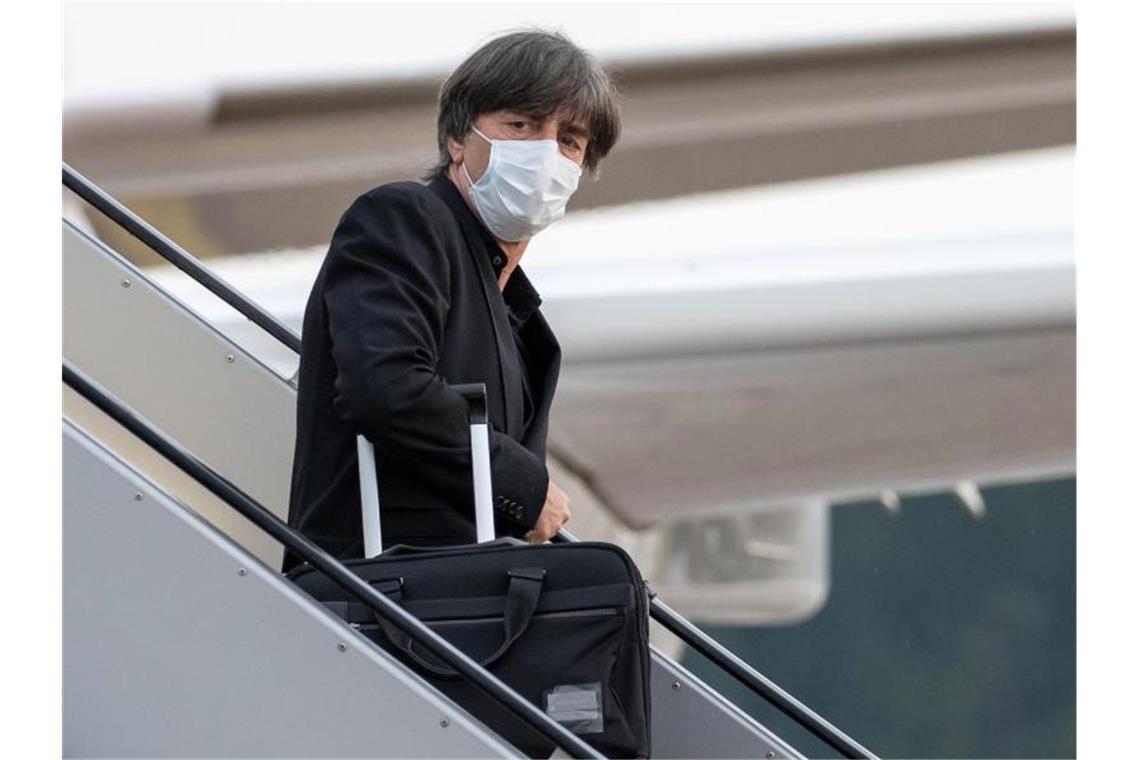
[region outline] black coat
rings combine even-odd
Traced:
[[[298,387],[296,436],[288,522],[340,559],[363,556],[356,436],[361,432],[375,445],[385,546],[398,542],[429,545],[475,541],[467,403],[448,384],[480,382],[487,384],[496,534],[521,536],[532,528],[544,504],[548,481],[545,457],[548,415],[560,367],[560,347],[538,308],[541,300],[520,267],[513,271],[502,294],[495,283],[506,258],[450,180],[441,173],[431,183],[397,182],[379,186],[357,198],[341,218],[305,308]],[[287,570],[298,561],[287,552],[283,569]]]

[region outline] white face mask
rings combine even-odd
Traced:
[[[555,140],[492,140],[476,128],[471,128],[492,145],[488,167],[478,181],[473,183],[464,163],[462,167],[469,183],[471,197],[483,221],[495,236],[506,241],[515,242],[530,237],[564,216],[566,204],[577,188],[582,171],[576,162],[562,155]]]

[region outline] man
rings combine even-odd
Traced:
[[[440,90],[437,136],[440,162],[422,178],[428,183],[397,182],[379,186],[357,198],[340,220],[305,308],[298,387],[297,431],[288,522],[340,559],[364,555],[355,436],[363,434],[375,445],[385,544],[445,545],[475,541],[471,455],[466,401],[447,386],[481,381],[487,385],[496,533],[541,542],[550,539],[570,517],[567,495],[549,476],[545,463],[548,416],[560,366],[560,347],[538,308],[541,300],[519,265],[531,237],[561,217],[584,168],[593,174],[621,132],[614,89],[607,74],[592,58],[561,35],[528,30],[491,40],[461,64]],[[298,561],[287,552],[285,571]]]

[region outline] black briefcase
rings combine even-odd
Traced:
[[[622,548],[598,541],[532,545],[510,537],[485,542],[441,548],[395,545],[377,556],[345,561],[347,567],[416,617],[607,757],[650,757],[648,591],[635,564]],[[301,564],[287,577],[385,650],[389,651],[529,757],[549,757],[555,747],[551,742],[438,660],[314,568]],[[486,426],[476,413],[472,420],[472,434],[475,465],[477,524],[490,525],[490,470]],[[366,545],[379,548],[379,522],[366,513],[377,502],[364,498]],[[362,473],[375,471],[371,448],[362,437],[359,447]]]

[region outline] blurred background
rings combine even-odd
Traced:
[[[1075,755],[1075,270],[1072,250],[1076,27],[1070,3],[681,3],[675,4],[65,3],[64,159],[296,331],[337,218],[357,195],[383,182],[416,178],[435,159],[435,103],[440,83],[465,56],[502,31],[532,26],[563,32],[598,57],[616,77],[622,96],[623,136],[595,181],[584,180],[566,219],[535,238],[523,261],[564,350],[550,436],[551,474],[571,494],[576,535],[626,546],[665,599],[807,704],[884,757],[1066,757]],[[286,379],[297,369],[297,356],[65,190],[65,216],[141,267],[148,277]],[[657,630],[654,641],[803,749],[828,756],[820,746]],[[288,440],[276,504],[283,516],[288,494]],[[278,549],[249,540],[269,564]]]

